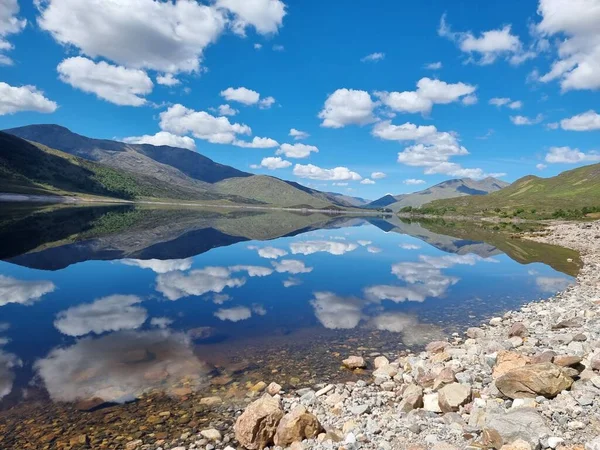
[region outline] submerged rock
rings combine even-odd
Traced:
[[[351,356],[346,359],[342,361],[344,366],[351,370],[360,369],[360,368],[364,368],[366,367],[366,363],[364,359],[364,358],[357,356]]]

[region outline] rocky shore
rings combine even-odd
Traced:
[[[423,353],[398,355],[353,355],[341,362],[347,370],[372,371],[370,380],[341,384],[319,385],[294,392],[282,392],[279,385],[263,383],[255,387],[256,395],[247,407],[238,409],[234,430],[206,430],[190,442],[165,449],[232,449],[355,450],[418,450],[487,449],[520,450],[533,449],[600,450],[600,222],[590,223],[560,223],[525,238],[580,250],[584,265],[574,285],[546,301],[527,304],[520,309],[492,319],[481,327],[468,329],[465,336],[454,335],[447,341],[431,342]]]

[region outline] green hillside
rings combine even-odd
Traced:
[[[423,206],[418,212],[424,213],[443,214],[490,215],[509,217],[538,218],[575,218],[600,211],[600,164],[595,164],[567,171],[550,178],[541,178],[534,176],[527,176],[500,191],[483,196],[466,197],[434,201]]]
[[[302,207],[323,208],[330,207],[331,203],[315,197],[293,186],[286,182],[276,178],[268,176],[250,176],[252,177],[232,178],[219,182],[214,185],[217,191],[222,194],[244,196],[255,199],[259,201],[275,205],[287,207]]]
[[[129,200],[144,198],[189,200],[214,200],[231,199],[231,197],[198,188],[192,189],[163,182],[155,178],[109,167],[34,143],[29,142],[9,134],[0,132],[0,192],[49,195],[80,194],[97,195]],[[236,198],[235,200],[248,202],[247,200]]]

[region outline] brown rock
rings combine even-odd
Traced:
[[[544,363],[548,362],[552,362],[552,361],[557,354],[553,351],[545,351],[541,353],[536,355],[531,358],[531,363],[534,364]]]
[[[503,445],[500,449],[501,450],[532,450],[532,446],[527,442],[523,440],[520,439],[515,441],[510,444]]]
[[[449,343],[444,341],[433,341],[426,346],[426,351],[433,354],[440,353],[444,351],[449,345]]]
[[[318,435],[322,428],[316,416],[308,412],[304,406],[298,406],[293,410],[282,418],[277,428],[274,440],[275,445],[285,447],[295,442],[313,438]]]
[[[552,326],[552,330],[556,330],[568,328],[575,328],[580,326],[580,324],[577,320],[573,319],[568,319],[560,322]]]
[[[200,399],[200,405],[209,406],[214,406],[219,405],[222,403],[222,399],[220,397],[216,396],[211,396],[213,397],[205,397]]]
[[[600,371],[600,355],[597,355],[596,357],[591,360],[590,368],[593,370]]]
[[[89,437],[85,434],[83,434],[76,437],[72,438],[71,437],[69,444],[72,446],[88,446],[90,442],[90,441]]]
[[[575,356],[562,355],[562,356],[555,356],[552,362],[556,365],[560,366],[561,367],[570,367],[575,366],[581,363],[582,359],[581,357]]]
[[[560,367],[550,363],[542,363],[514,369],[506,373],[502,376],[496,379],[496,386],[501,393],[507,397],[514,399],[519,398],[530,398],[542,395],[549,398],[553,398],[563,390],[570,388],[574,380],[563,373]]]
[[[422,408],[423,406],[423,390],[421,387],[413,384],[407,386],[403,393],[402,400],[399,405],[399,409],[404,412],[408,412],[415,409]]]
[[[493,370],[492,378],[497,378],[512,370],[522,367],[529,363],[529,358],[516,352],[506,351],[503,350],[498,352],[496,363]]]
[[[468,403],[471,397],[471,390],[470,386],[464,385],[457,383],[452,383],[443,387],[438,394],[438,400],[439,406],[442,412],[454,412],[458,411],[460,407]]]
[[[444,368],[437,376],[434,381],[433,385],[433,389],[438,390],[446,385],[450,384],[456,381],[455,375],[454,371],[450,368]]]
[[[515,336],[523,338],[528,336],[529,335],[527,327],[524,324],[520,322],[515,322],[511,327],[508,334],[508,337],[513,337]]]
[[[249,450],[261,450],[272,443],[279,424],[284,414],[283,414],[278,401],[267,394],[261,398],[250,404],[243,413],[237,420],[234,427],[235,437],[240,444]]]
[[[359,369],[362,368],[366,368],[366,364],[364,358],[357,356],[350,356],[350,357],[342,361],[344,366],[351,370]]]
[[[267,388],[267,392],[268,394],[273,396],[277,394],[282,390],[282,386],[277,383],[273,382],[271,382]]]
[[[485,337],[485,331],[480,328],[472,327],[467,329],[466,334],[468,338],[474,339],[481,338]]]
[[[485,428],[482,433],[481,438],[482,443],[484,448],[499,449],[505,443],[499,432],[494,429],[490,428]]]

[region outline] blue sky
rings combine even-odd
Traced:
[[[317,188],[373,198],[389,193],[410,192],[453,177],[501,174],[507,182],[531,173],[546,176],[598,160],[600,66],[600,0],[556,0],[489,2],[428,0],[423,2],[315,0],[232,0],[159,2],[148,0],[46,0],[5,0],[0,8],[0,129],[35,123],[58,123],[86,136],[186,146],[221,162],[241,169],[297,181]],[[291,128],[304,133],[291,137]]]

